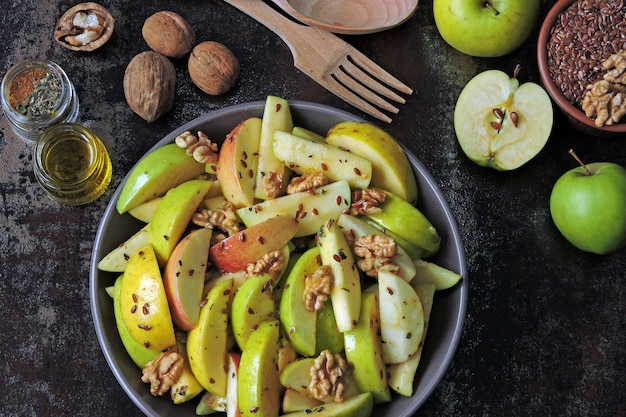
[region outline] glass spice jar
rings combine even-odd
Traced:
[[[37,59],[27,59],[18,63],[9,69],[2,80],[1,88],[2,92],[1,99],[2,109],[14,132],[22,138],[29,140],[35,140],[45,129],[54,124],[65,122],[74,122],[78,119],[79,107],[79,102],[74,86],[62,68],[52,61]]]
[[[39,137],[34,148],[33,163],[35,177],[51,198],[64,204],[77,205],[89,203],[101,196],[106,190],[110,182],[112,173],[112,165],[106,148],[100,139],[89,129],[81,125],[73,123],[62,123],[51,126]]]

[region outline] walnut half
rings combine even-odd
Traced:
[[[104,45],[110,38],[114,29],[114,19],[108,11],[98,3],[90,2],[75,5],[66,11],[59,20],[55,28],[54,39],[65,48],[76,51],[92,51]]]
[[[331,399],[339,403],[344,401],[344,393],[347,386],[347,380],[346,376],[347,368],[347,364],[345,360],[341,355],[333,353],[328,349],[321,352],[319,356],[315,359],[314,364],[310,370],[311,381],[308,387],[308,391],[312,397],[322,401]]]
[[[150,383],[150,391],[153,396],[161,396],[168,392],[173,385],[177,382],[182,372],[184,359],[181,354],[174,350],[168,350],[160,354],[151,361],[144,367],[141,380],[145,383]]]

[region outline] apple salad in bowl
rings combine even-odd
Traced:
[[[136,164],[115,194],[105,214],[94,245],[90,285],[94,322],[104,354],[118,381],[138,407],[147,415],[204,415],[222,412],[229,416],[354,416],[413,415],[444,375],[459,341],[467,299],[467,269],[456,223],[432,177],[414,157],[384,131],[356,117],[327,107],[270,96],[265,102],[236,106],[193,121],[167,136]]]

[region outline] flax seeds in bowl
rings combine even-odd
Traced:
[[[608,136],[626,132],[626,116],[620,117],[622,107],[626,110],[626,85],[606,81],[604,76],[615,67],[604,68],[603,64],[616,54],[626,51],[626,0],[558,0],[546,17],[540,31],[537,52],[541,81],[552,98],[574,126],[586,133],[598,136]],[[596,85],[596,89],[589,93],[592,85]],[[603,90],[605,85],[609,85],[609,91]],[[624,53],[624,63],[626,63],[626,53]]]

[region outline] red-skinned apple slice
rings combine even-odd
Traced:
[[[238,125],[228,134],[220,150],[216,169],[218,182],[225,197],[237,208],[252,205],[254,201],[254,197],[262,120],[258,118],[249,118]]]
[[[292,216],[277,216],[243,230],[225,239],[211,247],[209,253],[210,260],[217,269],[226,272],[236,272],[245,269],[247,265],[259,259],[266,253],[281,249],[293,238],[298,228],[298,224]]]
[[[203,228],[192,231],[178,243],[168,261],[164,270],[163,279],[173,321],[183,330],[190,330],[196,326],[200,313],[200,307],[203,295],[204,277],[208,262],[208,255],[212,233],[211,229]]]
[[[479,165],[494,168],[498,170],[513,170],[528,162],[540,152],[549,138],[553,124],[553,110],[550,98],[544,89],[536,83],[528,82],[521,85],[517,78],[518,67],[512,79],[500,70],[488,70],[477,75],[469,81],[460,94],[456,104],[454,115],[454,127],[461,148],[470,159]]]
[[[239,367],[241,355],[238,353],[231,352],[227,354],[228,372],[227,392],[226,397],[227,401],[226,416],[229,417],[240,417],[240,411],[238,403],[238,396],[237,391]]]

